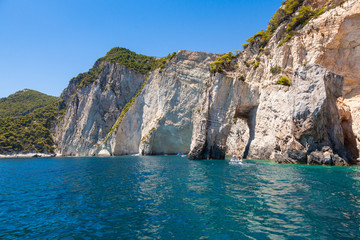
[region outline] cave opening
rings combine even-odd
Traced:
[[[341,121],[341,126],[343,131],[344,139],[344,145],[349,151],[351,155],[351,162],[354,163],[356,162],[359,157],[359,151],[357,147],[357,144],[356,137],[353,131],[352,126],[352,118],[350,117],[349,119]]]
[[[248,138],[246,144],[245,142],[245,147],[242,154],[243,159],[248,157],[251,144],[255,137],[256,116],[258,106],[256,105],[248,105],[246,106],[241,106],[237,107],[237,108],[234,115],[234,119],[241,119],[245,121],[247,125],[248,129]]]

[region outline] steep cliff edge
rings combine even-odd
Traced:
[[[237,100],[238,96],[232,97],[233,105],[216,107],[214,100],[225,94],[218,91],[210,91],[203,97],[204,107],[200,118],[196,120],[199,127],[195,127],[194,137],[189,159],[223,158],[225,154],[242,153],[246,157],[258,159],[273,159],[279,162],[296,163],[345,165],[355,160],[358,156],[358,148],[354,143],[354,132],[357,121],[351,116],[352,112],[348,110],[345,118],[343,113],[352,98],[350,92],[356,96],[358,74],[357,67],[359,61],[357,48],[359,30],[357,21],[360,11],[358,1],[344,1],[336,3],[328,1],[303,1],[292,14],[287,16],[288,20],[279,20],[279,15],[275,14],[266,31],[261,31],[249,40],[249,45],[230,62],[231,67],[218,63],[214,68],[216,75],[214,85],[220,87],[222,79],[230,78],[234,83],[241,78],[245,83],[235,85],[247,85],[254,90],[250,95],[253,101],[249,106],[243,106],[244,100]],[[289,86],[276,86],[276,82],[280,83],[281,76],[287,76]],[[213,119],[219,119],[218,112],[229,112],[224,118],[215,125]],[[342,105],[336,105],[337,98],[346,95]],[[291,31],[288,29],[299,20],[304,21]],[[280,10],[287,10],[290,1],[286,1]],[[278,24],[275,31],[273,27],[275,20]],[[345,81],[337,74],[344,74]],[[319,63],[328,68],[322,67],[313,63]],[[232,95],[232,90],[226,93]],[[337,113],[342,109],[342,114]],[[320,10],[325,12],[318,14]]]
[[[133,71],[116,63],[111,63],[103,62],[103,67],[99,75],[93,83],[86,86],[76,87],[74,83],[70,83],[70,85],[63,94],[63,98],[67,100],[67,110],[61,122],[57,125],[55,134],[56,142],[58,143],[57,152],[62,155],[71,156],[85,156],[97,154],[100,145],[116,121],[122,109],[125,105],[136,93],[145,80],[147,75]]]
[[[344,76],[343,104],[348,105],[351,114],[350,119],[345,120],[348,137],[347,138],[353,153],[357,151],[354,148],[360,149],[360,84],[360,3],[356,1],[350,1],[344,4],[344,8],[335,9],[332,17],[336,23],[336,30],[330,35],[325,30],[324,36],[328,38],[322,53],[316,62],[336,73]],[[353,139],[356,139],[356,146],[352,146]],[[357,152],[357,158],[359,155]]]
[[[55,129],[54,137],[57,143],[57,154],[67,156],[82,156],[105,155],[111,155],[113,151],[114,139],[112,138],[116,133],[118,125],[132,103],[141,91],[149,76],[150,72],[156,69],[159,73],[166,63],[174,57],[175,53],[162,58],[150,57],[136,53],[124,48],[115,47],[108,52],[105,56],[97,60],[94,65],[88,72],[82,73],[72,79],[67,87],[62,94],[61,98],[67,105],[66,111],[62,119],[57,125]]]
[[[199,99],[202,93],[209,84],[209,72],[208,67],[210,63],[215,60],[216,54],[212,54],[179,50],[176,55],[166,66],[162,72],[154,71],[151,75],[144,89],[120,124],[115,139],[116,143],[113,150],[115,155],[134,154],[165,154],[188,153],[190,149],[193,127],[193,117],[200,109]]]
[[[294,163],[344,165],[355,162],[359,155],[360,123],[359,87],[357,83],[359,76],[359,25],[360,3],[354,0],[340,1],[313,0],[305,1],[287,0],[275,14],[268,27],[255,35],[241,53],[224,55],[181,50],[163,60],[141,55],[139,65],[133,66],[127,63],[112,61],[118,59],[115,51],[110,51],[105,58],[99,59],[88,73],[73,80],[62,96],[68,107],[63,119],[56,129],[57,152],[64,155],[86,155],[165,154],[188,153],[190,159],[224,158],[226,154],[242,154],[246,157],[257,159],[272,159],[280,163]]]

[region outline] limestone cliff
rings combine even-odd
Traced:
[[[147,84],[119,126],[115,139],[116,143],[113,150],[115,155],[134,154],[165,154],[188,153],[190,149],[194,122],[193,121],[194,115],[200,111],[201,106],[199,102],[202,92],[206,89],[209,84],[209,72],[208,67],[210,63],[215,60],[216,54],[210,54],[198,52],[193,52],[180,50],[172,60],[170,61],[162,72],[154,71],[149,78]]]
[[[58,144],[57,149],[58,154],[69,156],[85,156],[97,154],[100,145],[116,121],[121,110],[124,106],[135,94],[145,80],[146,75],[132,71],[121,65],[114,63],[102,63],[103,67],[97,79],[93,83],[86,86],[79,87],[72,81],[69,86],[64,92],[62,96],[67,101],[67,110],[61,122],[56,127],[55,137]]]
[[[180,50],[177,54],[145,74],[113,62],[101,62],[101,70],[95,81],[89,85],[81,86],[71,83],[62,96],[69,106],[62,121],[57,127],[56,136],[59,154],[76,155],[110,154],[114,155],[135,154],[165,154],[188,153],[190,159],[224,158],[226,154],[242,154],[246,157],[257,159],[272,159],[280,163],[295,163],[345,165],[356,161],[359,155],[360,135],[360,105],[357,101],[360,95],[359,79],[360,45],[360,3],[355,0],[341,1],[309,0],[299,2],[295,9],[288,9],[290,5],[285,2],[269,24],[268,29],[254,36],[242,52],[235,56],[231,55],[227,61],[210,72],[211,64],[221,55]]]
[[[359,28],[357,22],[360,11],[359,2],[350,0],[342,3],[330,5],[329,1],[304,1],[303,6],[309,4],[313,6],[327,6],[327,11],[317,17],[310,20],[303,28],[299,27],[289,41],[279,44],[282,36],[289,25],[289,21],[282,22],[264,48],[260,46],[261,38],[253,43],[237,56],[236,61],[238,67],[217,75],[212,85],[215,89],[222,84],[220,79],[229,77],[235,85],[239,76],[246,81],[240,85],[249,85],[251,89],[258,89],[250,94],[253,101],[249,105],[237,96],[231,100],[237,106],[217,107],[213,100],[224,94],[216,91],[211,91],[203,98],[204,108],[202,117],[197,119],[199,127],[195,131],[190,158],[195,159],[223,157],[225,153],[243,153],[245,157],[259,159],[273,159],[279,162],[296,163],[345,165],[354,160],[359,156],[352,127],[357,130],[356,124],[360,119],[354,119],[351,112],[347,110],[347,117],[340,116],[337,111],[346,109],[346,103],[356,108],[356,104],[349,104],[358,87],[356,82],[359,77],[358,71],[359,53],[358,55]],[[220,110],[224,112],[230,110],[228,115],[221,118],[228,120],[215,127],[212,121]],[[292,82],[291,87],[274,85],[281,76],[287,76]],[[336,105],[338,99],[341,95],[345,97],[341,107]],[[230,120],[233,116],[235,122],[231,125]],[[313,65],[317,62],[323,66]],[[340,76],[335,73],[344,75],[344,79]],[[214,140],[222,137],[222,141]],[[295,13],[294,18],[301,13]],[[243,120],[238,122],[237,117]],[[229,90],[227,94],[233,94]]]

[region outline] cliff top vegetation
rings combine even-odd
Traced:
[[[278,28],[281,24],[285,23],[285,30],[282,34],[280,38],[280,42],[278,46],[282,46],[285,42],[289,41],[296,31],[304,27],[312,18],[320,15],[325,12],[325,11],[345,2],[345,0],[330,0],[326,2],[325,6],[321,6],[320,8],[314,9],[309,5],[309,1],[299,0],[287,0],[283,1],[281,6],[275,13],[272,18],[269,22],[266,30],[262,30],[257,33],[253,36],[247,39],[247,43],[243,45],[245,47],[256,44],[260,49],[265,47]]]
[[[223,72],[224,68],[226,70],[231,70],[233,66],[231,64],[232,60],[237,57],[231,52],[230,52],[218,57],[217,57],[215,61],[211,63],[210,64],[211,67],[210,70],[211,73],[222,72]]]
[[[161,72],[169,60],[170,61],[177,53],[168,54],[168,56],[159,58],[155,57],[138,54],[125,48],[118,47],[114,47],[103,57],[98,59],[93,67],[88,72],[82,73],[70,80],[80,87],[89,85],[94,82],[99,75],[102,70],[104,65],[103,63],[110,62],[116,63],[120,65],[124,66],[133,71],[141,73],[146,74],[157,69]]]

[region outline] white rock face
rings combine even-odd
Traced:
[[[214,61],[216,54],[210,54],[197,52],[193,52],[180,50],[161,73],[157,71],[153,72],[149,79],[147,84],[121,123],[117,131],[115,147],[113,151],[115,155],[133,154],[166,154],[189,153],[193,129],[193,117],[201,107],[199,100],[202,93],[206,87],[210,77],[209,66],[210,62]]]
[[[244,145],[244,142],[239,141],[245,137],[232,134],[232,138],[228,142],[228,137],[231,131],[235,131],[234,128],[238,131],[245,133],[248,127],[247,126],[252,123],[248,121],[256,108],[258,104],[258,96],[259,98],[258,88],[250,85],[240,80],[228,77],[221,74],[217,74],[211,78],[210,86],[203,95],[201,101],[201,111],[194,117],[194,123],[193,140],[191,146],[191,151],[189,155],[190,159],[206,159],[213,158],[220,159],[224,158],[227,151],[227,143],[233,143],[231,152],[241,149],[240,145]],[[239,119],[239,125],[233,123]],[[244,120],[248,122],[247,124],[242,123]],[[247,144],[248,139],[245,140]]]
[[[275,96],[274,91],[268,95],[272,99],[266,98],[261,100],[257,113],[255,131],[255,138],[251,143],[249,157],[254,158],[263,158],[267,159],[272,158],[278,162],[295,163],[306,163],[311,164],[316,163],[308,157],[314,152],[318,152],[319,156],[329,155],[330,159],[326,164],[345,165],[351,158],[350,154],[344,145],[344,137],[340,121],[339,114],[336,103],[336,99],[342,95],[343,77],[335,74],[318,65],[308,65],[295,72],[293,79],[293,85],[286,91],[280,91],[281,93]],[[270,112],[272,116],[268,121],[262,121],[268,117]],[[265,133],[266,139],[262,139]],[[316,162],[320,165],[324,162]],[[281,158],[277,153],[281,153]],[[341,159],[339,155],[345,159]]]
[[[215,77],[210,88],[203,97],[202,111],[195,119],[194,133],[189,158],[193,159],[224,158],[225,153],[232,154],[237,153],[253,159],[273,159],[279,162],[291,163],[328,164],[344,165],[352,158],[344,145],[344,137],[336,103],[336,99],[342,95],[343,78],[330,72],[318,65],[309,65],[295,72],[292,86],[270,86],[259,91],[243,82],[237,82],[222,76]],[[329,162],[323,162],[324,154],[329,156]],[[239,124],[233,121],[237,116],[241,120]],[[314,152],[317,157],[308,158]]]
[[[226,143],[227,149],[226,153],[230,155],[234,155],[243,154],[245,151],[250,136],[248,124],[246,120],[244,119],[239,118],[239,119],[235,118],[232,125],[231,126],[230,130]]]
[[[321,56],[315,61],[336,73],[344,76],[344,88],[343,93],[344,99],[344,103],[350,107],[352,118],[352,129],[355,134],[357,143],[357,149],[360,149],[360,81],[360,5],[360,1],[349,1],[345,3],[343,8],[334,9],[336,16],[329,16],[330,19],[337,19],[341,18],[341,20],[336,20],[336,27],[334,28],[334,32],[331,37],[326,43]]]
[[[63,119],[57,126],[55,136],[58,144],[57,151],[59,155],[82,156],[94,155],[100,150],[98,146],[102,144],[102,141],[108,133],[120,114],[121,109],[136,93],[145,79],[145,75],[131,71],[124,67],[114,63],[107,63],[104,67],[97,80],[92,84],[88,86],[76,89],[76,87],[72,84],[65,90],[64,97],[68,102],[67,110]]]
[[[103,149],[101,150],[100,150],[98,154],[97,155],[97,156],[102,157],[107,157],[111,156],[110,152],[108,150],[104,149]]]

